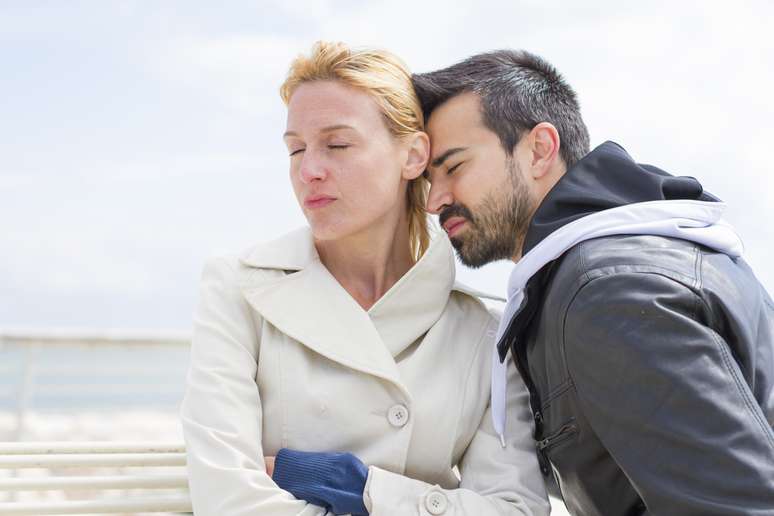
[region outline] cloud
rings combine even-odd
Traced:
[[[164,43],[155,60],[155,71],[167,81],[183,83],[189,88],[200,89],[213,96],[225,106],[234,111],[256,115],[277,114],[283,107],[279,94],[280,77],[284,75],[301,42],[293,36],[229,34],[211,36],[199,36],[187,35],[175,37]]]
[[[304,1],[289,3],[277,1],[224,6],[195,1],[185,10],[174,4],[79,2],[30,8],[28,3],[0,7],[0,40],[13,43],[0,53],[14,74],[0,84],[0,118],[12,121],[2,127],[0,150],[0,287],[7,301],[0,305],[0,324],[39,320],[102,327],[116,324],[184,326],[194,302],[197,274],[206,255],[241,249],[304,223],[287,179],[287,160],[281,140],[286,112],[277,92],[291,60],[318,39],[340,40],[355,46],[378,46],[394,51],[416,72],[440,68],[476,52],[501,47],[527,48],[548,57],[577,89],[594,142],[617,139],[637,158],[678,174],[696,175],[709,190],[729,202],[728,218],[740,229],[756,272],[771,289],[774,275],[767,263],[774,257],[774,232],[766,223],[774,197],[774,176],[768,169],[768,148],[772,139],[774,71],[768,64],[774,45],[768,24],[774,9],[769,2],[704,2],[701,7],[671,2],[622,5],[611,1],[589,5],[536,1],[504,2],[415,2]],[[510,265],[505,262],[474,271],[461,270],[460,279],[486,291],[503,294]]]

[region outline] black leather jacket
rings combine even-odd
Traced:
[[[570,513],[581,515],[774,515],[774,305],[745,262],[687,241],[654,236],[610,236],[582,242],[545,267],[527,283],[524,302],[500,344],[501,354],[510,349],[530,390],[536,426],[536,444],[544,473],[555,477]],[[573,168],[541,204],[528,234],[526,250],[567,221],[609,206],[611,189],[625,203],[620,174],[656,176],[632,179],[634,183],[657,182],[663,199],[694,189],[696,199],[711,199],[692,178],[676,178],[654,168],[635,165],[615,144],[605,144]],[[596,199],[590,200],[580,186],[589,184],[591,174]]]

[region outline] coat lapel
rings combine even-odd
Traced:
[[[388,380],[408,392],[402,382],[395,362],[369,316],[336,280],[319,260],[310,235],[307,230],[288,235],[281,240],[253,250],[242,260],[244,264],[266,268],[278,268],[295,272],[269,277],[265,275],[251,275],[252,279],[242,286],[242,290],[246,300],[264,318],[282,332],[323,356],[350,368]]]
[[[368,314],[392,356],[396,357],[431,328],[437,322],[446,306],[455,276],[455,264],[451,246],[445,235],[436,235],[428,249],[416,264],[369,310]]]

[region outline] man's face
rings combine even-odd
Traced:
[[[492,261],[503,259],[518,259],[523,239],[536,203],[520,167],[513,157],[505,152],[497,135],[485,126],[482,119],[480,99],[476,93],[466,92],[451,98],[433,111],[427,123],[427,131],[431,140],[431,157],[427,172],[431,185],[427,206],[428,211],[439,215],[439,222],[447,233],[462,262],[471,267],[479,267]]]

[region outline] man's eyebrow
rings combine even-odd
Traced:
[[[346,124],[336,124],[334,125],[326,126],[319,131],[323,133],[344,129],[356,130],[354,127]],[[290,136],[295,136],[295,137],[299,136],[297,132],[291,131],[287,131],[283,134],[283,138]]]
[[[452,148],[447,150],[442,154],[436,158],[431,162],[430,166],[434,168],[440,167],[449,157],[455,154],[463,151],[468,149],[465,147],[458,147]]]

